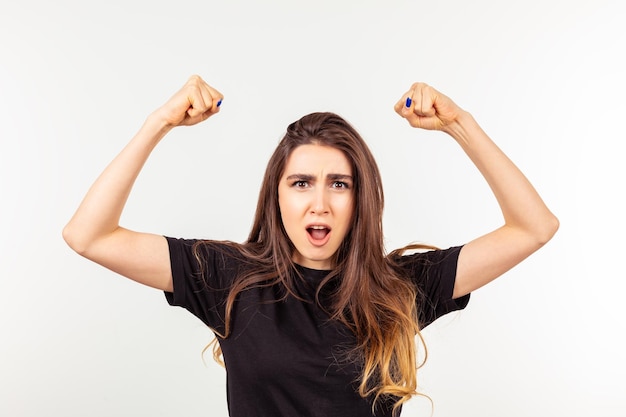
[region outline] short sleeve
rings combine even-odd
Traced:
[[[193,314],[210,327],[218,332],[222,333],[224,329],[224,316],[226,299],[234,277],[237,272],[237,264],[231,250],[227,246],[215,243],[208,245],[197,240],[166,237],[169,247],[173,284],[173,292],[165,292],[165,297],[169,305],[183,307]]]
[[[420,326],[423,328],[430,324],[440,317],[454,311],[464,309],[469,302],[470,294],[456,299],[452,299],[456,276],[458,257],[462,246],[439,250],[434,250],[402,256],[396,259],[399,265],[409,274],[410,278],[417,286],[418,292],[417,302]]]

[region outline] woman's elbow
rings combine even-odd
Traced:
[[[558,230],[560,226],[559,219],[555,215],[551,214],[544,220],[543,220],[541,225],[536,234],[540,247],[544,245],[551,240]]]
[[[88,245],[87,240],[83,234],[81,234],[79,229],[71,221],[63,228],[62,232],[62,236],[67,245],[74,251],[79,254],[83,256],[87,250]]]

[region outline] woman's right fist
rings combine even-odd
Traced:
[[[221,93],[210,86],[198,75],[192,75],[183,87],[176,93],[160,108],[155,113],[168,127],[172,127],[184,125],[193,125],[203,121],[218,112],[224,96]]]

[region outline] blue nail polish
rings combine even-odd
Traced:
[[[409,97],[407,97],[406,102],[405,104],[407,108],[411,108],[410,107],[412,103],[412,99]]]
[[[220,99],[217,104],[217,107],[220,107],[222,103],[222,99]]]

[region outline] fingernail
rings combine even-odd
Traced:
[[[407,97],[405,105],[407,108],[411,108],[410,107],[412,103],[412,99],[409,97]]]
[[[222,103],[222,99],[220,99],[217,104],[217,107],[220,107]]]

